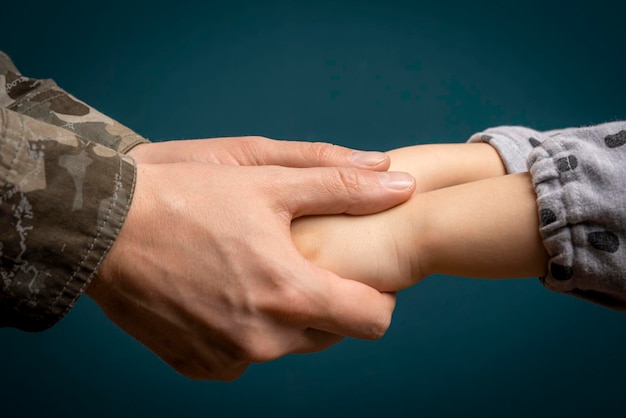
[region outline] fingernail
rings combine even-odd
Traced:
[[[411,187],[415,181],[413,177],[407,173],[401,172],[383,172],[377,173],[380,182],[383,187],[394,190],[405,190]]]
[[[369,152],[363,151],[353,151],[349,158],[353,163],[364,166],[375,166],[379,165],[384,162],[387,158],[386,154],[382,152],[373,151]]]

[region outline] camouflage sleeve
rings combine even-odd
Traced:
[[[114,149],[121,153],[125,153],[135,146],[149,141],[125,126],[103,114],[61,89],[53,80],[47,79],[42,80],[22,76],[12,61],[4,52],[0,51],[0,106],[31,117],[40,121],[64,128],[101,145]]]
[[[36,331],[48,328],[65,315],[85,288],[114,241],[125,218],[132,196],[136,172],[133,160],[111,149],[86,140],[75,133],[31,118],[0,107],[0,326]]]

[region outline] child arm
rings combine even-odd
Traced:
[[[382,291],[393,291],[408,287],[429,275],[437,273],[477,278],[505,278],[539,276],[544,274],[547,256],[539,234],[539,223],[534,191],[528,173],[519,173],[460,184],[415,195],[407,202],[388,211],[369,216],[346,216],[311,217],[295,221],[292,226],[292,235],[297,246],[305,256],[323,267],[331,270],[346,278],[364,282]]]
[[[490,170],[499,166],[486,162],[477,164],[475,158],[489,154],[488,148],[468,160],[449,153],[440,158],[424,158],[425,152],[410,158],[408,153],[425,149],[420,146],[392,151],[392,170],[409,171],[417,178],[419,192],[411,200],[387,212],[365,217],[337,217],[304,219],[294,223],[294,241],[307,256],[346,277],[364,281],[382,290],[392,291],[409,286],[429,274],[445,273],[470,277],[519,277],[540,276],[541,283],[550,290],[571,295],[612,308],[626,311],[626,197],[624,186],[626,149],[626,121],[617,121],[599,125],[540,133],[524,127],[499,127],[474,135],[470,142],[485,142],[496,149],[507,172],[516,174],[501,176]],[[476,152],[463,143],[448,149]],[[471,177],[475,171],[489,167],[488,172]],[[452,177],[449,166],[461,168]]]
[[[495,148],[486,143],[456,143],[454,144],[429,144],[412,146],[395,149],[388,152],[391,159],[390,171],[403,171],[411,173],[416,179],[418,193],[464,183],[507,174],[504,164]]]

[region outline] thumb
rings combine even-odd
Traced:
[[[415,189],[415,180],[411,175],[401,172],[379,172],[343,167],[314,168],[297,169],[298,175],[293,175],[294,169],[288,169],[290,174],[276,179],[272,185],[274,201],[279,205],[278,210],[289,212],[291,219],[306,215],[316,215],[345,213],[356,215],[370,214],[385,210],[404,202],[410,198]]]

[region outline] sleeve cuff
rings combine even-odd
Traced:
[[[468,142],[483,142],[488,143],[494,147],[498,152],[504,163],[508,174],[510,174],[528,171],[526,161],[528,156],[532,150],[543,142],[545,136],[538,132],[528,128],[517,126],[502,126],[488,129],[472,135]]]
[[[117,236],[127,214],[133,194],[136,170],[132,159],[103,146],[88,141],[72,132],[0,108],[0,187],[4,193],[0,203],[0,272],[2,279],[0,286],[0,326],[9,326],[31,331],[38,331],[50,327],[64,316],[83,292],[105,257]]]
[[[540,232],[549,257],[548,274],[540,280],[548,288],[557,292],[570,294],[611,308],[626,310],[626,249],[624,244],[626,227],[626,197],[623,180],[626,173],[626,135],[625,124],[603,124],[593,128],[570,129],[559,133],[547,139],[530,153],[528,163],[536,192],[540,223]]]

